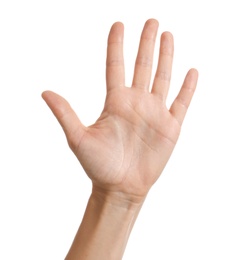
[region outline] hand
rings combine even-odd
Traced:
[[[82,124],[75,113],[65,99],[50,91],[43,92],[42,96],[62,126],[67,138],[69,145],[93,183],[93,188],[102,192],[121,194],[129,200],[143,199],[151,187],[161,174],[176,144],[182,123],[196,87],[198,75],[196,69],[191,69],[187,74],[179,93],[169,109],[166,106],[166,99],[170,83],[173,55],[173,38],[170,32],[164,32],[161,36],[159,59],[157,69],[151,89],[149,89],[152,67],[154,47],[158,26],[158,22],[152,18],[146,22],[141,36],[140,43],[135,65],[132,87],[125,87],[123,48],[123,40],[124,28],[121,22],[115,23],[111,28],[108,39],[106,70],[107,95],[103,111],[94,125],[87,127]]]

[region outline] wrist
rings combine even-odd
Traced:
[[[145,200],[146,196],[140,196],[132,194],[127,194],[121,191],[116,190],[112,190],[101,188],[93,184],[91,198],[97,202],[95,203],[103,204],[107,204],[113,206],[111,207],[120,208],[132,211],[138,210],[139,211],[143,204]]]
[[[133,196],[128,196],[122,192],[110,191],[94,186],[82,221],[82,222],[67,256],[65,260],[80,259],[91,260],[96,258],[98,255],[98,259],[122,259],[123,254],[131,231],[142,205],[144,201],[144,198]]]

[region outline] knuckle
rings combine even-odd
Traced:
[[[160,54],[163,55],[172,57],[173,55],[173,47],[168,45],[163,45],[165,46],[162,45],[160,50]]]
[[[151,58],[147,56],[138,56],[136,60],[136,65],[139,66],[149,68],[153,67],[152,66],[152,58]]]
[[[181,95],[179,95],[176,100],[177,100],[177,101],[180,105],[186,109],[188,109],[189,105],[189,103],[187,99],[186,99]]]
[[[107,67],[118,66],[123,66],[124,62],[123,59],[109,59],[108,61],[107,59],[106,65]]]
[[[160,79],[161,81],[165,81],[170,82],[171,78],[171,74],[169,72],[165,71],[157,71],[156,76],[156,78]]]

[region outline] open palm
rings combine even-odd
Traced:
[[[158,22],[152,18],[146,22],[143,29],[136,61],[132,86],[126,88],[125,83],[123,49],[123,39],[124,29],[122,24],[118,22],[112,26],[108,40],[106,72],[107,94],[104,109],[96,123],[88,127],[84,126],[65,99],[50,91],[43,92],[43,97],[64,129],[69,145],[95,186],[107,191],[116,191],[137,196],[145,196],[152,185],[160,175],[170,156],[177,141],[182,123],[196,87],[198,75],[196,69],[191,69],[187,74],[181,89],[169,110],[166,106],[166,99],[170,83],[173,55],[173,36],[168,32],[162,33],[158,64],[151,90],[150,85],[154,47],[158,26]]]

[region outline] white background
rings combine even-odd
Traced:
[[[130,85],[139,38],[144,22],[149,18],[155,18],[160,22],[158,38],[162,32],[167,30],[173,33],[175,41],[175,54],[172,81],[168,103],[175,97],[189,68],[194,67],[198,69],[200,74],[198,87],[184,123],[180,139],[172,156],[162,175],[150,192],[134,227],[123,259],[186,260],[241,259],[241,178],[240,150],[241,144],[240,104],[241,72],[241,36],[240,27],[241,21],[239,1],[231,0],[227,1],[161,0],[136,1],[124,0],[62,1],[48,0],[34,1],[0,0],[0,7],[0,259],[49,260],[64,259],[81,220],[90,193],[91,185],[77,160],[68,147],[62,130],[41,97],[41,92],[48,88],[64,96],[76,110],[83,123],[87,125],[92,124],[98,117],[102,109],[105,96],[105,68],[106,40],[110,26],[116,21],[122,21],[125,26],[125,58],[127,78],[127,85]]]

